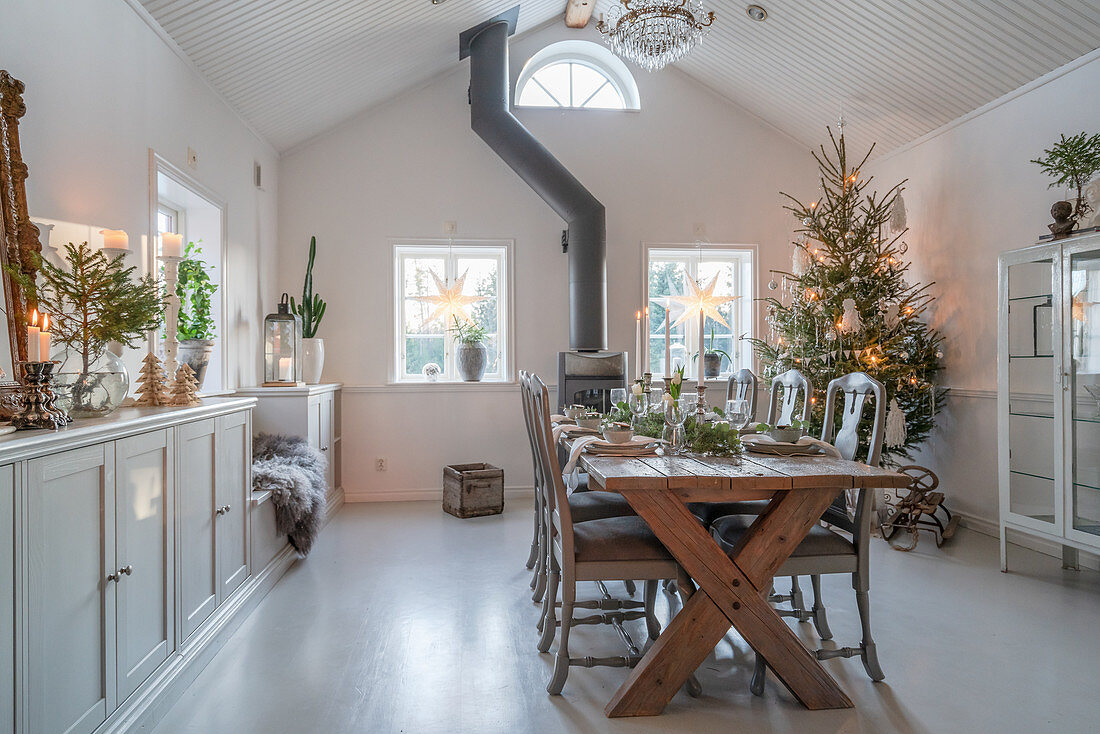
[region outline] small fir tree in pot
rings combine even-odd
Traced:
[[[110,343],[118,343],[131,348],[140,347],[148,332],[157,329],[163,316],[165,300],[162,288],[151,275],[135,279],[136,267],[125,267],[123,258],[110,258],[100,251],[91,249],[86,242],[78,246],[71,243],[64,248],[64,266],[59,267],[35,254],[39,274],[36,282],[16,270],[8,269],[41,312],[50,314],[54,341],[64,349],[53,354],[62,359],[53,384],[59,406],[74,418],[95,417],[108,414],[117,408],[129,390],[129,377],[121,360],[107,350]]]
[[[1084,131],[1068,138],[1062,133],[1060,141],[1044,151],[1044,157],[1029,161],[1040,166],[1044,173],[1055,179],[1047,188],[1063,187],[1076,190],[1076,198],[1071,202],[1056,202],[1051,210],[1056,222],[1048,226],[1055,240],[1070,236],[1080,223],[1091,211],[1091,206],[1084,195],[1084,188],[1100,171],[1100,133],[1089,136]]]
[[[188,242],[178,268],[178,277],[176,293],[181,305],[177,320],[178,362],[189,366],[193,372],[200,390],[210,362],[215,344],[215,326],[212,314],[212,299],[219,287],[210,277],[214,266],[209,266],[199,257],[202,253],[201,247],[194,242]]]

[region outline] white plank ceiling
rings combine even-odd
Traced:
[[[1100,0],[758,0],[770,13],[765,23],[750,21],[740,0],[707,0],[718,16],[711,34],[677,67],[718,93],[754,113],[809,147],[823,141],[825,125],[835,122],[843,105],[850,142],[861,147],[878,140],[878,154],[898,147],[1100,47]],[[364,110],[457,65],[457,36],[461,31],[512,6],[516,0],[451,0],[435,6],[428,0],[140,0],[147,10],[245,119],[279,150],[286,150]],[[566,0],[522,0],[519,33],[563,15]],[[610,0],[599,0],[597,12],[610,6]]]

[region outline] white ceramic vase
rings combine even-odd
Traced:
[[[303,348],[303,374],[306,384],[320,384],[324,363],[324,342],[322,338],[304,338],[302,342]]]

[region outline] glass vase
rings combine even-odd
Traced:
[[[100,417],[108,415],[118,408],[128,392],[130,382],[128,373],[122,359],[109,351],[85,361],[80,353],[72,350],[54,356],[61,362],[55,372],[52,388],[56,396],[56,404],[74,419]]]
[[[684,424],[688,414],[687,406],[681,397],[681,400],[669,400],[664,402],[664,413],[665,427],[662,437],[668,444],[667,450],[669,454],[676,455],[683,453],[686,449],[686,439]]]

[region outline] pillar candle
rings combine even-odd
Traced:
[[[636,366],[636,377],[641,378],[642,369],[641,364],[642,326],[641,328],[641,311],[636,311],[636,348],[635,352]]]
[[[649,314],[649,308],[647,305],[644,310],[643,319],[642,365],[642,377],[650,369],[648,353],[649,351],[649,331],[650,327]]]
[[[39,334],[39,361],[50,361],[51,335],[49,331],[50,320],[48,314],[43,314],[41,330]]]
[[[279,358],[279,373],[281,381],[292,381],[292,371],[291,358],[287,357]]]
[[[703,386],[705,377],[704,368],[704,342],[705,334],[704,330],[705,324],[705,313],[700,309],[699,344],[698,369],[698,384]]]
[[[38,323],[39,317],[37,309],[33,309],[27,331],[27,362],[39,362],[40,344],[39,336],[40,330]]]
[[[110,230],[107,229],[98,231],[103,237],[103,248],[109,249],[128,250],[128,234],[123,230]]]
[[[665,354],[664,377],[671,377],[670,335],[670,313],[667,302],[666,305],[665,334]]]
[[[162,256],[171,257],[178,257],[182,256],[182,235],[175,233],[161,232],[162,248]]]

